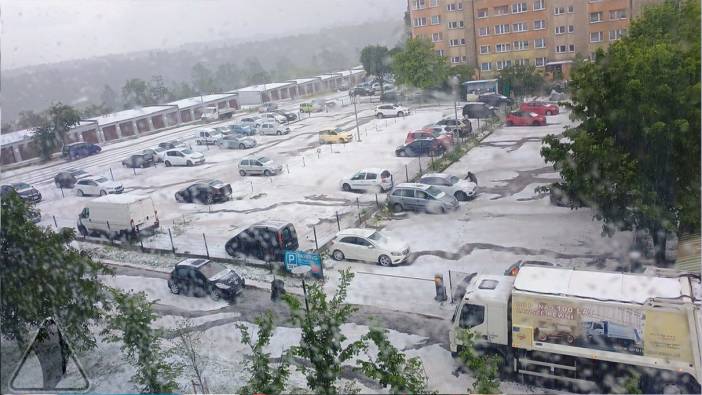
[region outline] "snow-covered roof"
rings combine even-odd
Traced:
[[[238,89],[235,91],[244,92],[251,91],[256,92],[271,91],[269,90],[290,86],[294,84],[294,82],[277,82],[279,83],[274,83],[254,85]]]
[[[312,77],[314,78],[310,78],[292,79],[288,81],[294,83],[299,84],[303,84],[319,80],[319,78],[317,77]]]
[[[34,133],[34,129],[22,129],[24,130],[13,131],[15,132],[4,133],[0,134],[0,145],[4,146],[8,145],[28,139],[30,139],[33,133]]]
[[[109,114],[86,119],[88,121],[96,121],[101,126],[124,121],[143,117],[158,113],[172,108],[174,106],[162,105],[160,106],[150,106],[125,110]]]
[[[328,74],[322,74],[317,76],[318,79],[319,77],[322,81],[323,80],[329,79],[341,76],[337,73],[330,73]]]
[[[112,194],[103,196],[92,200],[92,202],[112,203],[125,204],[130,204],[139,201],[147,199],[151,199],[149,196],[136,194],[127,193],[125,194]]]
[[[661,277],[611,272],[590,271],[549,267],[525,266],[520,269],[514,284],[514,289],[524,291],[536,293],[578,297],[606,301],[613,301],[642,304],[653,298],[673,299],[680,298],[683,294],[680,279],[676,278]]]
[[[222,94],[213,94],[200,96],[196,96],[188,98],[178,100],[167,103],[167,105],[173,105],[178,106],[179,109],[183,109],[188,108],[221,100],[223,99],[232,98],[236,96],[234,93],[226,93]]]
[[[364,71],[363,69],[352,69],[350,70],[346,70],[340,71],[337,73],[335,74],[339,74],[344,77],[361,73],[365,72]]]

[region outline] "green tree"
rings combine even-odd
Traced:
[[[263,67],[260,62],[258,58],[254,57],[255,58],[247,58],[244,62],[243,69],[243,73],[246,79],[246,83],[250,85],[261,84],[270,82],[270,75]]]
[[[394,54],[392,58],[392,67],[398,84],[406,84],[417,88],[424,89],[441,86],[447,80],[448,68],[446,58],[435,53],[432,43],[428,39],[422,38],[411,38],[406,41],[404,48]]]
[[[537,70],[535,66],[531,64],[523,65],[516,64],[504,68],[500,70],[498,78],[500,87],[502,88],[504,94],[509,95],[512,91],[516,97],[522,97],[528,95],[536,95],[541,91],[544,85],[545,81],[542,73]]]
[[[290,354],[286,351],[281,357],[281,361],[276,366],[272,366],[270,359],[270,354],[263,351],[269,344],[273,331],[273,316],[269,310],[263,315],[255,319],[255,323],[259,326],[255,343],[245,325],[239,324],[237,326],[241,333],[243,343],[251,348],[252,354],[250,360],[246,362],[246,369],[250,376],[246,385],[239,389],[238,393],[247,394],[253,394],[257,393],[270,394],[279,394],[284,392],[286,382],[290,373]]]
[[[148,82],[149,93],[154,103],[159,104],[165,103],[174,99],[173,96],[165,85],[162,75],[154,75],[149,83]]]
[[[127,81],[122,88],[122,96],[125,109],[128,109],[139,106],[147,106],[155,104],[150,94],[148,83],[141,79],[135,78]]]
[[[76,349],[85,350],[95,346],[95,339],[88,327],[104,316],[99,305],[106,300],[97,276],[112,273],[103,265],[68,245],[75,237],[73,230],[63,230],[57,233],[50,228],[39,227],[27,219],[28,206],[17,194],[11,193],[1,199],[0,251],[1,255],[0,276],[2,283],[0,290],[0,331],[4,337],[18,341],[21,347],[29,340],[25,337],[48,317],[53,317]]]
[[[29,129],[44,126],[47,122],[45,113],[36,113],[32,110],[25,111],[21,111],[18,115],[16,126],[18,130],[25,129]]]
[[[329,300],[320,285],[315,283],[307,287],[307,301],[303,302],[292,294],[286,294],[283,298],[290,309],[292,322],[301,328],[301,337],[300,344],[291,348],[291,353],[311,363],[311,368],[303,367],[303,372],[306,377],[308,387],[316,393],[326,395],[338,393],[337,381],[340,376],[342,365],[357,354],[363,345],[361,341],[355,341],[343,346],[347,339],[340,329],[341,325],[347,321],[356,308],[344,303],[347,295],[347,290],[353,275],[348,269],[340,273],[341,277],[334,296]]]
[[[214,93],[219,90],[214,74],[211,70],[201,63],[199,62],[193,66],[191,72],[192,84],[197,93],[202,94],[209,94]]]
[[[388,48],[384,46],[374,45],[364,47],[361,51],[360,60],[363,67],[367,74],[370,75],[376,76],[380,85],[382,95],[384,91],[384,77],[392,71],[391,64],[392,59],[389,52]]]
[[[215,73],[216,84],[224,90],[227,91],[234,89],[240,86],[241,82],[241,72],[237,65],[232,63],[227,62],[223,64],[219,65]]]
[[[566,189],[596,209],[596,218],[604,220],[603,233],[611,234],[617,229],[629,230],[635,227],[650,230],[660,258],[666,230],[695,234],[700,228],[700,4],[698,0],[689,0],[648,7],[641,18],[632,23],[629,35],[610,46],[606,52],[600,51],[595,61],[579,64],[573,72],[570,87],[573,117],[581,122],[578,126],[565,132],[566,139],[553,135],[545,137],[541,155],[561,173]]]
[[[54,104],[39,118],[35,121],[41,123],[35,126],[35,132],[32,136],[32,140],[37,146],[41,159],[48,160],[51,156],[51,154],[57,151],[59,146],[66,142],[66,135],[70,129],[79,123],[81,116],[79,111],[72,107],[59,102]]]
[[[80,114],[82,118],[89,118],[109,113],[113,110],[107,107],[103,104],[89,104],[89,105],[79,110]]]
[[[172,350],[175,355],[180,358],[180,367],[190,370],[195,377],[199,386],[203,392],[205,388],[204,372],[207,366],[207,359],[201,354],[202,336],[202,332],[198,331],[193,325],[189,318],[178,323],[177,327],[173,332],[173,336],[175,341],[175,345]]]
[[[196,90],[192,86],[186,82],[182,82],[178,83],[175,83],[170,86],[169,90],[172,94],[175,100],[192,97],[196,96],[197,94]]]
[[[179,366],[174,365],[166,359],[170,355],[161,348],[161,331],[152,328],[153,321],[156,317],[151,306],[156,302],[147,301],[144,293],[129,294],[115,290],[111,291],[116,309],[113,315],[107,320],[107,324],[102,333],[109,342],[121,342],[121,349],[128,361],[136,367],[136,372],[132,379],[142,393],[172,393],[178,389],[175,379],[180,370]]]
[[[357,363],[361,372],[369,378],[376,380],[385,387],[390,386],[390,392],[394,394],[405,393],[417,394],[428,393],[426,386],[427,381],[422,362],[419,357],[408,358],[390,343],[383,329],[371,328],[368,333],[361,338],[365,342],[372,342],[377,349],[377,356],[373,359],[369,354],[367,362],[358,358]],[[366,344],[363,349],[368,349]]]
[[[474,376],[473,392],[480,394],[496,394],[500,393],[499,368],[501,358],[495,355],[485,354],[481,355],[476,352],[475,345],[474,334],[469,331],[461,331],[459,336],[463,346],[459,351],[459,357],[464,364],[470,369]]]
[[[100,95],[101,104],[106,108],[109,108],[111,112],[118,107],[118,98],[117,94],[110,85],[105,84],[102,91]]]

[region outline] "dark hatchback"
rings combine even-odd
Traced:
[[[90,174],[82,170],[76,169],[70,169],[63,171],[59,172],[54,178],[55,184],[57,188],[73,188],[76,182],[80,179],[90,176]]]
[[[39,203],[42,199],[42,195],[37,189],[26,183],[21,182],[5,185],[0,186],[0,196],[5,197],[8,193],[12,192],[16,192],[23,201],[30,203]]]
[[[432,156],[437,156],[442,154],[446,151],[444,147],[437,139],[429,138],[425,138],[421,139],[417,139],[407,144],[398,147],[395,152],[396,156],[403,157]]]
[[[512,105],[513,101],[512,99],[503,95],[497,94],[491,93],[493,94],[485,94],[479,95],[478,100],[480,102],[486,103],[490,106],[497,107],[503,105]]]
[[[190,296],[204,296],[208,295],[214,300],[226,299],[233,300],[236,296],[242,292],[245,286],[245,280],[239,274],[220,263],[204,259],[187,259],[177,263],[168,280],[168,287],[173,294],[182,294]]]
[[[204,181],[198,182],[176,192],[175,197],[176,201],[183,203],[190,203],[209,204],[231,200],[232,188],[230,184],[226,184],[218,180],[209,180]]]
[[[101,147],[95,144],[79,142],[80,143],[75,143],[64,145],[62,149],[62,157],[71,160],[77,159],[93,155],[101,152]]]
[[[229,256],[235,257],[239,254],[253,256],[266,262],[273,261],[283,261],[285,250],[293,251],[297,249],[299,245],[295,228],[292,224],[282,221],[266,221],[255,224],[245,229],[229,240],[225,245],[225,250]]]
[[[154,165],[154,156],[151,154],[134,154],[122,160],[122,165],[128,168],[144,168],[149,167]]]

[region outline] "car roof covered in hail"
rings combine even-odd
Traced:
[[[377,231],[374,229],[354,228],[350,228],[341,231],[337,233],[337,237],[347,236],[368,237]]]

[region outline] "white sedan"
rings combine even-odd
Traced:
[[[175,166],[192,166],[196,164],[200,164],[205,162],[205,158],[203,154],[186,148],[180,149],[171,149],[165,152],[164,161],[166,167]]]
[[[471,181],[461,179],[455,176],[443,173],[427,173],[419,179],[418,183],[430,185],[434,186],[441,191],[449,195],[453,196],[460,201],[466,201],[472,199],[476,196],[477,184]]]
[[[78,180],[74,186],[74,189],[77,196],[95,195],[120,194],[123,192],[123,188],[122,184],[107,179],[107,178],[100,176],[91,176]]]
[[[349,259],[370,262],[374,262],[382,266],[389,266],[401,263],[407,260],[410,250],[408,245],[388,238],[380,232],[373,229],[369,229],[351,228],[338,232],[331,244],[329,251],[332,251],[332,258],[338,261]]]
[[[373,168],[367,168],[361,170],[350,177],[342,179],[340,182],[341,189],[347,192],[355,190],[362,190],[374,192],[382,192],[390,190],[393,186],[393,179],[391,174],[387,169]]]
[[[393,117],[402,117],[409,114],[410,111],[409,108],[400,105],[390,104],[383,104],[385,105],[380,105],[376,107],[376,118]]]

